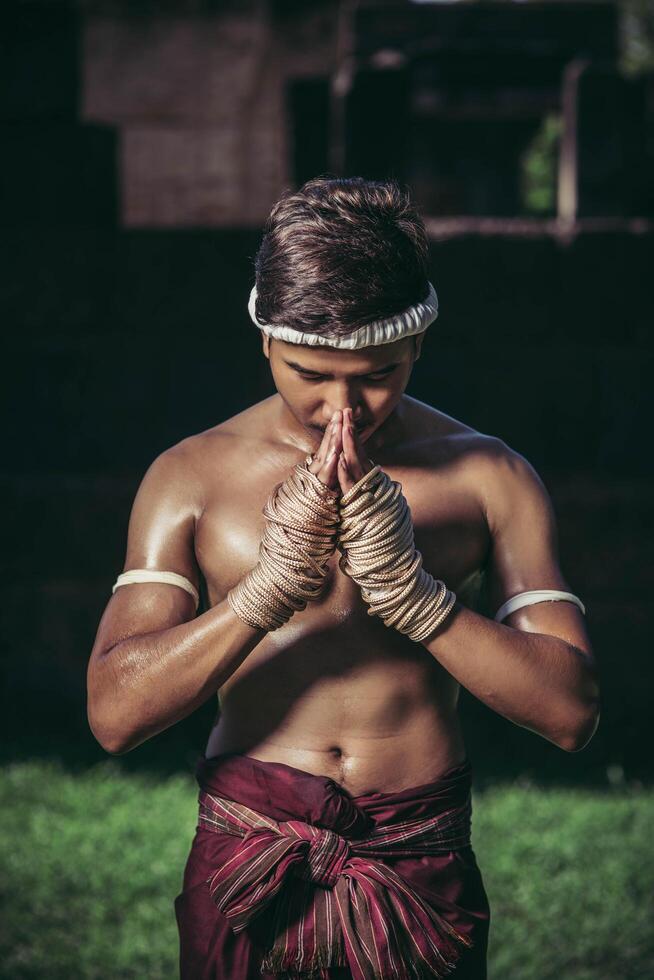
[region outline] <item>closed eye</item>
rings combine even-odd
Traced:
[[[359,376],[359,380],[366,382],[381,382],[396,370],[394,365],[393,367],[382,372],[378,372],[373,374]],[[309,372],[299,371],[296,372],[304,379],[311,382],[318,382],[327,380],[329,376],[307,373]]]

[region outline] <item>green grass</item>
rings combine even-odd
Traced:
[[[196,784],[186,775],[157,782],[144,776],[122,775],[118,764],[110,760],[84,774],[73,776],[54,763],[22,763],[5,767],[0,780],[0,857],[1,875],[0,976],[14,980],[25,978],[112,980],[119,977],[153,980],[176,977],[177,936],[172,901],[181,889],[183,868],[194,830],[196,817]]]
[[[152,980],[177,977],[177,935],[173,907],[196,822],[196,784],[189,775],[163,779],[123,773],[117,761],[110,759],[83,774],[75,776],[56,763],[34,762],[10,764],[0,771],[0,977],[57,980],[133,978]],[[652,923],[654,790],[623,790],[606,793],[511,786],[494,788],[474,797],[473,842],[492,906],[490,980],[643,980],[654,975],[654,927]]]
[[[652,790],[608,792],[511,787],[488,790],[475,804],[473,822],[473,844],[487,887],[491,908],[490,980],[631,980],[654,979],[654,849],[651,842],[654,823],[654,794]]]

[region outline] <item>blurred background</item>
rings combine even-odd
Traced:
[[[92,798],[89,772],[162,781],[182,775],[193,830],[192,769],[215,716],[214,701],[126,756],[108,759],[87,728],[85,674],[97,624],[123,560],[129,511],[137,486],[154,456],[186,436],[214,425],[274,391],[246,306],[262,224],[280,194],[319,174],[395,177],[408,186],[427,224],[440,311],[408,392],[486,433],[499,436],[533,462],[552,496],[559,523],[561,564],[572,589],[582,600],[603,678],[603,710],[599,731],[583,753],[570,755],[505,721],[462,691],[464,724],[479,793],[500,784],[637,795],[651,786],[652,563],[654,242],[654,6],[650,1],[338,2],[334,0],[170,0],[5,2],[0,17],[0,131],[4,440],[1,482],[5,511],[4,598],[0,612],[4,674],[2,760],[9,775],[7,799],[29,799],[32,813],[43,773],[66,773],[86,787],[78,802],[83,811]],[[144,926],[109,972],[61,959],[61,976],[170,976],[170,945],[159,966],[135,954]],[[29,937],[14,921],[10,977],[37,975]],[[629,961],[609,975],[635,978],[654,975],[651,928]],[[561,976],[560,962],[518,970],[496,953],[504,978]],[[564,977],[603,977],[602,966],[569,968]]]

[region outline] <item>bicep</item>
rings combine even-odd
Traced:
[[[520,593],[535,590],[550,589],[572,592],[560,568],[557,521],[549,494],[538,474],[524,457],[505,447],[493,464],[493,472],[486,482],[486,514],[493,541],[487,571],[487,596],[491,615],[495,614],[506,600]],[[520,630],[556,636],[592,656],[591,646],[582,612],[574,603],[567,601],[545,601],[526,606],[513,612],[503,620],[504,624]]]
[[[188,468],[179,454],[169,451],[158,458],[147,471],[136,495],[130,516],[124,570],[143,569],[171,572],[181,575],[199,589],[200,574],[194,554],[194,534],[198,503],[198,489]],[[170,628],[194,617],[196,601],[189,593],[175,585],[147,582],[119,586],[110,598],[100,623],[92,656],[101,655],[123,639]]]

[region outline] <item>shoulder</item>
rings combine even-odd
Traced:
[[[144,476],[139,493],[165,500],[173,500],[179,508],[201,512],[208,495],[214,495],[217,486],[237,467],[242,464],[244,455],[266,438],[269,428],[265,423],[266,403],[261,402],[199,433],[191,434],[158,455],[149,466]]]
[[[486,517],[490,531],[497,531],[519,509],[526,513],[537,511],[549,520],[552,516],[551,503],[548,492],[540,476],[527,458],[498,436],[482,432],[442,412],[414,399],[410,399],[408,407],[413,431],[431,461],[448,467],[453,476],[475,496]]]
[[[476,498],[479,506],[485,517],[490,533],[495,537],[510,522],[515,523],[519,515],[524,523],[552,524],[554,517],[550,497],[543,481],[529,460],[499,437],[476,431],[461,432],[449,434],[450,457],[460,473],[462,482]]]
[[[130,522],[130,528],[177,523],[182,518],[192,522],[201,510],[203,497],[202,482],[196,466],[197,452],[190,439],[185,439],[156,456],[147,468],[142,478],[134,501]]]
[[[143,478],[141,489],[146,488],[159,494],[176,494],[183,488],[188,497],[197,494],[200,484],[200,462],[202,458],[202,450],[206,443],[205,433],[187,437],[165,450],[155,457],[148,467]]]
[[[145,471],[137,493],[136,504],[150,509],[173,510],[178,514],[183,512],[196,517],[202,511],[207,490],[207,477],[213,466],[217,469],[220,460],[224,457],[223,446],[224,439],[216,428],[188,436],[166,449],[154,458]]]
[[[527,462],[500,438],[483,432],[429,405],[412,398],[407,398],[408,425],[412,433],[412,443],[424,446],[426,451],[433,459],[455,465],[467,474],[472,484],[492,494],[497,481],[501,481],[502,473],[519,469],[521,459],[528,466]]]
[[[492,436],[485,436],[478,441],[473,463],[475,477],[482,506],[492,533],[499,533],[503,526],[519,517],[528,524],[553,525],[554,516],[550,495],[542,479],[530,461],[500,438]]]

